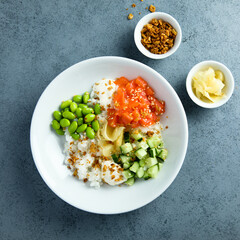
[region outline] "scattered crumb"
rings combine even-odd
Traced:
[[[166,126],[165,129],[168,129],[168,126]]]
[[[130,13],[128,16],[129,21],[130,20],[133,19],[133,14]]]
[[[136,4],[132,4],[132,7],[135,8],[136,6]]]
[[[128,10],[128,9],[129,8],[125,9]]]
[[[152,5],[149,6],[149,11],[151,12],[155,12],[156,11],[156,7]]]
[[[147,7],[144,9],[149,9]]]
[[[139,16],[141,13],[142,12],[139,12]]]

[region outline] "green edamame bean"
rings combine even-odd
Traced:
[[[83,118],[79,118],[78,120],[78,124],[79,126],[83,124]]]
[[[99,104],[95,104],[94,109],[95,114],[100,114],[101,112],[101,106]]]
[[[82,117],[82,109],[81,108],[77,108],[75,114],[76,114],[78,118]]]
[[[72,111],[74,113],[76,110],[78,106],[77,105],[75,102],[72,102],[70,106],[71,113]]]
[[[64,118],[60,120],[60,123],[61,127],[66,127],[70,126],[70,121],[68,119]]]
[[[87,124],[84,124],[80,125],[77,129],[77,131],[78,133],[83,132],[87,129]]]
[[[54,111],[53,115],[56,120],[59,121],[61,120],[62,116],[61,112],[59,111]]]
[[[94,112],[93,108],[84,108],[83,110],[82,108],[82,112],[85,116],[86,115],[90,113],[94,113]]]
[[[80,135],[75,133],[72,133],[71,135],[74,140],[78,140],[80,137]]]
[[[68,129],[69,133],[74,133],[76,130],[78,126],[78,123],[75,121],[73,121],[70,125]]]
[[[66,108],[62,110],[61,113],[62,115],[63,113],[64,112],[68,111],[69,113],[70,109],[68,108]]]
[[[69,107],[72,102],[72,100],[67,100],[63,102],[62,101],[61,108],[62,109],[63,109],[67,107]]]
[[[83,96],[83,103],[87,103],[90,98],[89,94],[90,96],[89,92],[85,92]]]
[[[72,112],[66,111],[64,112],[63,113],[63,117],[68,119],[71,120],[75,119],[75,116]]]
[[[79,106],[78,107],[82,109],[87,108],[89,107],[85,104],[81,104],[83,103],[79,104]]]
[[[69,111],[71,110],[69,108],[66,108],[62,110],[61,113],[62,114],[64,113],[62,112]]]
[[[99,122],[98,120],[94,120],[91,125],[92,125],[93,130],[96,132],[98,131],[100,127]]]
[[[58,135],[64,135],[64,133],[63,129],[59,128],[61,129],[57,129],[56,132]]]
[[[81,103],[82,101],[82,96],[80,95],[76,95],[73,97],[73,101],[77,103]]]
[[[87,123],[92,122],[95,118],[96,115],[91,113],[89,114],[87,114],[84,119],[85,122]]]
[[[87,127],[86,132],[86,134],[89,139],[94,139],[95,138],[95,134],[94,130],[90,127]]]
[[[52,123],[52,127],[56,130],[58,130],[60,127],[60,125],[58,121],[57,120],[53,120]]]

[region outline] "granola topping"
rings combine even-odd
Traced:
[[[152,5],[149,6],[149,11],[151,12],[155,12],[156,11],[156,7]]]
[[[160,19],[152,19],[149,23],[144,26],[141,32],[141,42],[146,49],[155,54],[164,54],[168,52],[174,45],[175,37],[176,39],[177,34],[176,30],[173,28],[171,24]]]
[[[130,20],[133,19],[133,14],[130,13],[128,16],[129,21]]]

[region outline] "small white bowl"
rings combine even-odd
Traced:
[[[153,59],[162,59],[167,57],[171,55],[177,50],[180,45],[182,38],[182,33],[181,28],[177,20],[170,15],[166,13],[160,12],[155,12],[147,15],[142,18],[138,23],[135,28],[134,37],[135,43],[140,52],[146,56]],[[177,35],[175,41],[174,40],[174,45],[167,53],[163,54],[154,54],[152,53],[143,46],[141,42],[141,31],[145,25],[149,23],[154,18],[158,19],[162,19],[162,20],[171,24],[173,28],[177,31]]]
[[[186,81],[186,88],[189,96],[192,100],[194,102],[198,105],[204,108],[216,108],[221,106],[227,102],[230,98],[233,92],[234,88],[234,79],[232,74],[230,70],[223,64],[219,62],[211,60],[207,60],[209,61],[204,61],[199,63],[192,68],[188,74]],[[212,67],[215,70],[219,70],[223,73],[225,78],[224,82],[225,86],[223,89],[223,91],[225,95],[222,99],[214,103],[207,103],[199,99],[194,93],[192,87],[192,79],[196,72],[203,70],[207,70],[208,67]]]

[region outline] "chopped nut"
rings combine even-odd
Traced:
[[[154,132],[152,131],[148,131],[147,133],[148,137],[152,137],[154,134]]]
[[[91,143],[90,147],[90,151],[91,153],[95,153],[97,149],[97,146],[93,143]]]
[[[77,170],[76,168],[73,174],[74,177],[77,176]]]
[[[128,16],[129,21],[130,20],[133,19],[133,14],[130,13]]]
[[[141,42],[146,49],[155,54],[163,54],[167,52],[173,47],[175,38],[176,38],[177,33],[176,31],[169,23],[162,20],[152,19],[149,23],[144,26],[141,32],[141,36],[142,36]]]
[[[156,11],[156,7],[152,5],[149,6],[149,11],[151,12],[155,12]]]

